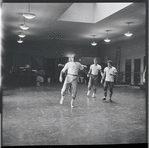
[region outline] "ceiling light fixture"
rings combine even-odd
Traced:
[[[22,38],[23,38],[27,35],[23,34],[23,33],[22,31],[18,36]]]
[[[97,44],[94,40],[91,44],[92,46],[96,46]],[[93,39],[95,36],[96,35],[93,35]]]
[[[24,41],[20,39],[16,42],[21,43]]]
[[[106,42],[110,42],[111,41],[108,37],[108,31],[110,30],[107,30],[107,38],[103,40]]]
[[[126,23],[128,24],[128,32],[124,34],[125,36],[129,37],[133,35],[133,34],[129,32],[129,26],[130,22]]]
[[[33,19],[36,15],[32,13],[30,13],[30,2],[28,5],[28,13],[23,13],[23,16],[28,19]]]
[[[29,28],[29,26],[26,26],[25,23],[25,17],[24,20],[24,24],[21,24],[20,27],[22,30],[28,30]]]

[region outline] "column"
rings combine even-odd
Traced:
[[[134,85],[134,59],[131,60],[131,66],[132,64],[131,69],[131,85]]]

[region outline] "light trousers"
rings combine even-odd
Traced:
[[[63,86],[61,90],[61,94],[63,97],[66,93],[66,92],[70,87],[71,84],[71,91],[72,95],[71,93],[73,99],[75,99],[77,94],[77,76],[75,76],[67,75],[64,82]]]

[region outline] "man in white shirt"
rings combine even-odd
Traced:
[[[88,84],[88,89],[87,96],[91,95],[90,94],[91,89],[93,86],[93,92],[92,97],[95,97],[97,87],[98,81],[98,74],[100,70],[101,77],[103,75],[102,70],[100,69],[102,69],[100,65],[98,64],[96,63],[98,63],[98,59],[96,58],[94,58],[93,62],[95,63],[91,65],[87,76],[89,77],[90,76]]]
[[[67,75],[64,82],[63,86],[61,90],[61,95],[60,104],[62,104],[64,100],[64,96],[66,92],[70,85],[71,85],[72,92],[71,107],[74,107],[74,101],[76,97],[77,91],[77,82],[78,72],[79,70],[83,70],[84,66],[79,63],[80,62],[75,62],[75,59],[76,55],[74,54],[72,54],[70,58],[71,58],[71,61],[68,62],[61,71],[59,79],[60,82],[62,82],[62,78],[63,72],[64,74],[67,69]]]
[[[113,61],[109,60],[108,59],[107,64],[109,66],[105,67],[103,76],[102,77],[101,82],[102,84],[105,77],[104,88],[104,95],[103,100],[106,100],[107,94],[107,90],[109,86],[110,95],[109,96],[109,100],[111,100],[113,92],[114,81],[116,74],[117,76],[117,71],[115,67],[112,66],[112,62]]]

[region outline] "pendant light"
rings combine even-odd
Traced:
[[[36,15],[32,13],[30,13],[30,2],[28,5],[28,12],[27,13],[23,13],[23,16],[27,19],[33,19]]]
[[[106,42],[110,42],[111,41],[108,37],[108,31],[110,30],[107,30],[107,38],[103,40]]]
[[[94,40],[91,44],[92,46],[96,46],[97,44]],[[95,38],[95,35],[93,35],[93,38]]]
[[[128,32],[124,34],[126,37],[129,37],[133,35],[133,34],[129,32],[129,26],[130,22],[126,23],[128,24]]]
[[[21,24],[20,27],[22,30],[28,30],[29,28],[29,26],[26,26],[25,21],[25,17],[24,20],[24,24]]]
[[[20,39],[16,42],[20,43],[23,43],[23,40]]]

